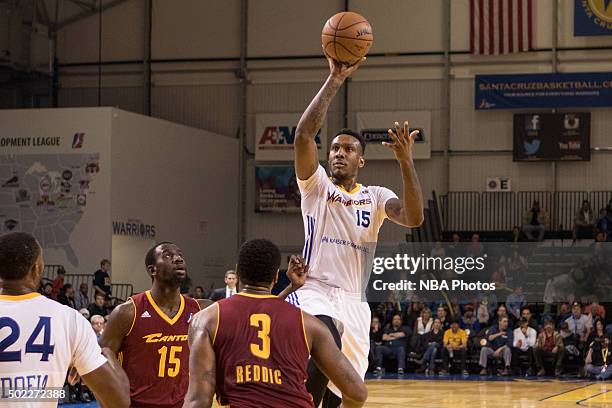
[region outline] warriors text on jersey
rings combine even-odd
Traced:
[[[135,317],[131,330],[123,341],[120,352],[120,361],[130,380],[130,394],[133,408],[181,408],[188,386],[189,365],[188,330],[191,317],[199,311],[199,305],[195,300],[181,296],[179,311],[173,318],[169,318],[156,304],[149,291],[131,297],[134,307]]]
[[[312,408],[312,399],[305,386],[309,353],[304,326],[302,312],[282,299],[271,295],[255,295],[240,293],[236,295],[218,302],[218,325],[213,340],[216,362],[216,387],[217,397],[220,404],[247,408],[284,408],[288,407],[305,408]]]
[[[48,408],[57,406],[57,402],[4,402],[12,390],[62,388],[69,368],[74,365],[80,375],[85,375],[100,367],[106,362],[90,324],[87,320],[75,310],[35,293],[18,296],[0,295],[0,361],[0,406],[15,408]]]
[[[380,227],[386,218],[385,205],[388,200],[397,197],[390,189],[377,186],[363,186],[359,184],[350,192],[332,183],[321,165],[308,180],[298,180],[302,199],[301,208],[306,239],[303,255],[309,267],[309,277],[333,287],[338,287],[350,293],[362,293],[367,283],[368,270],[368,262],[373,259]]]

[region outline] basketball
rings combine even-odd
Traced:
[[[373,41],[372,29],[370,24],[362,15],[352,12],[342,12],[336,14],[326,21],[322,31],[322,44],[325,51],[331,58],[342,63],[350,65],[355,63],[365,56],[372,45]]]

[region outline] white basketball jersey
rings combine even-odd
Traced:
[[[358,184],[351,193],[332,183],[323,167],[319,165],[317,171],[307,180],[297,180],[302,198],[301,205],[305,234],[305,243],[303,255],[309,267],[309,277],[333,287],[337,287],[351,293],[362,293],[365,288],[378,237],[379,229],[386,218],[385,205],[388,200],[397,197],[390,189],[377,186],[363,186]]]
[[[10,390],[61,388],[64,384],[70,367],[74,366],[80,375],[85,375],[103,365],[106,361],[97,342],[96,336],[89,322],[75,310],[44,297],[37,293],[31,293],[26,295],[16,296],[0,295],[0,398],[8,398]],[[48,408],[57,406],[57,401],[48,402],[16,402],[0,399],[0,406],[9,406],[13,408]]]

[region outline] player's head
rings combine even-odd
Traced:
[[[161,242],[150,248],[145,257],[145,265],[147,270],[153,281],[177,287],[185,280],[187,272],[186,265],[182,251],[178,246],[170,242]]]
[[[331,143],[328,164],[331,175],[338,180],[342,180],[356,177],[359,169],[365,165],[364,152],[365,154],[365,141],[361,134],[352,130],[344,128],[338,131]]]
[[[43,272],[44,264],[41,247],[37,241],[32,235],[21,232],[13,232],[0,237],[0,286],[4,286],[7,284],[19,282],[31,289],[35,290],[37,289]]]
[[[240,248],[237,268],[237,272],[241,285],[254,285],[271,288],[276,281],[281,260],[281,255],[280,251],[276,245],[270,241],[265,239],[256,239],[245,242]]]

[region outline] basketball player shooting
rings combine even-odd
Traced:
[[[332,141],[328,161],[329,176],[319,163],[315,139],[332,100],[346,79],[356,71],[365,58],[351,66],[339,63],[326,54],[330,70],[328,78],[302,116],[296,129],[295,148],[295,168],[302,199],[301,208],[305,231],[304,257],[309,267],[309,275],[304,286],[291,297],[292,303],[318,318],[329,328],[337,344],[359,374],[364,377],[368,365],[370,309],[362,297],[367,266],[367,258],[373,256],[379,229],[386,218],[404,227],[417,227],[423,222],[423,204],[422,193],[413,162],[413,146],[419,131],[409,132],[408,121],[401,126],[398,122],[388,131],[391,141],[383,144],[392,150],[399,165],[403,182],[403,196],[401,200],[389,189],[376,186],[364,186],[357,183],[358,170],[365,166],[365,141],[359,133],[348,129],[339,130]],[[333,394],[325,391],[328,380],[311,360],[309,365],[307,389],[313,396],[315,407],[324,399],[323,407],[337,407],[340,403],[340,390],[330,385]]]

